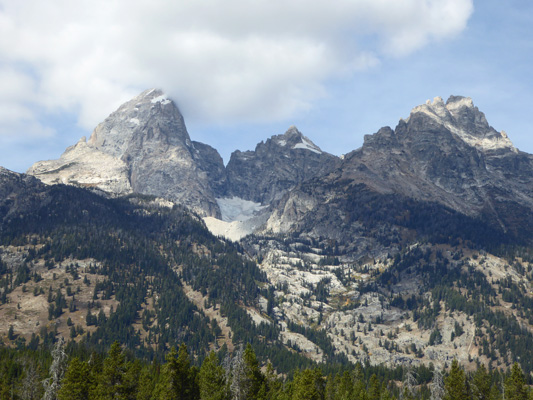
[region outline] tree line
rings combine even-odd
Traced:
[[[250,344],[238,346],[233,353],[209,351],[203,360],[196,359],[190,355],[185,344],[169,349],[162,364],[155,360],[150,362],[136,357],[118,342],[114,342],[105,354],[85,351],[71,352],[60,338],[49,352],[42,348],[35,350],[0,349],[0,399],[24,400],[41,399],[77,400],[86,399],[163,400],[177,399],[190,400],[391,400],[395,399],[410,400],[426,399],[439,400],[532,400],[533,394],[519,365],[515,363],[508,371],[488,370],[482,365],[467,373],[455,359],[445,371],[432,367],[398,367],[391,369],[386,367],[357,364],[334,374],[328,374],[316,364],[313,368],[296,369],[287,374],[278,374],[270,363],[261,364]]]

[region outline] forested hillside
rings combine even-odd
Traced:
[[[212,349],[232,347],[240,343],[251,343],[262,360],[271,359],[280,371],[287,371],[297,365],[310,367],[311,361],[285,348],[278,340],[278,326],[271,324],[254,324],[246,311],[246,307],[255,306],[266,278],[254,262],[244,257],[238,246],[209,234],[201,220],[185,209],[151,197],[134,195],[119,199],[108,199],[81,189],[61,185],[46,186],[35,180],[13,174],[2,188],[6,192],[1,207],[0,255],[1,299],[0,311],[9,324],[3,327],[5,345],[22,349],[26,346],[35,350],[41,345],[48,346],[56,340],[58,334],[70,340],[72,346],[91,351],[106,351],[114,341],[118,341],[137,356],[145,360],[162,360],[170,347],[185,343],[193,356],[201,359]],[[191,301],[195,294],[206,297],[202,303]],[[208,311],[218,318],[206,316]]]
[[[502,399],[523,400],[530,399],[533,394],[528,385],[529,381],[516,363],[504,375],[496,370],[489,371],[483,366],[468,372],[454,359],[445,371],[431,367],[389,369],[358,364],[327,376],[320,368],[291,370],[289,376],[276,375],[271,364],[264,365],[257,358],[251,346],[240,346],[233,354],[209,352],[203,360],[191,358],[186,345],[180,345],[178,351],[174,346],[167,353],[163,364],[156,361],[151,363],[135,358],[129,350],[122,348],[118,342],[113,343],[106,354],[90,352],[82,350],[65,352],[63,341],[58,341],[51,352],[44,350],[31,350],[17,351],[4,348],[0,350],[0,399],[34,399],[41,398],[66,400],[79,399],[132,399],[155,400],[179,399],[196,400],[252,399],[261,400],[347,400],[437,399],[458,400],[485,399],[498,400]]]

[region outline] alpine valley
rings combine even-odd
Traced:
[[[170,347],[185,343],[194,359],[203,359],[211,348],[231,352],[241,343],[250,343],[261,362],[270,361],[279,373],[320,364],[331,367],[360,362],[373,366],[449,366],[454,358],[470,369],[481,363],[490,368],[505,368],[518,361],[525,373],[533,372],[533,156],[516,149],[505,133],[494,130],[470,98],[451,96],[445,103],[440,97],[416,107],[393,129],[385,127],[366,137],[362,147],[339,157],[324,152],[295,127],[258,144],[254,151],[235,151],[226,166],[214,147],[191,140],[178,106],[160,90],[151,89],[124,104],[94,129],[92,135],[67,148],[58,160],[36,162],[24,175],[0,168],[0,335],[5,346],[36,346],[62,335],[71,345],[104,351],[117,339],[139,357],[161,359]]]

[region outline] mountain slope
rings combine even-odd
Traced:
[[[259,304],[265,277],[254,262],[242,255],[239,247],[212,236],[200,219],[181,206],[148,195],[132,195],[116,199],[110,199],[80,188],[66,185],[46,185],[33,177],[0,169],[0,318],[5,322],[0,329],[0,336],[7,345],[23,347],[27,342],[34,346],[40,342],[49,345],[58,334],[90,350],[105,350],[116,339],[141,357],[162,359],[168,348],[184,342],[195,357],[203,358],[210,349],[231,349],[240,342],[252,342],[259,357],[274,360],[279,371],[286,371],[297,365],[311,366],[311,360],[289,351],[279,339],[280,328],[261,315]],[[255,323],[250,314],[264,323]]]

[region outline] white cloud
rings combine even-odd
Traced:
[[[0,0],[0,60],[5,60],[0,72],[0,115],[1,135],[26,123],[37,134],[51,131],[41,127],[32,111],[35,107],[51,111],[61,110],[78,113],[80,124],[91,129],[121,103],[147,87],[162,87],[179,103],[187,117],[217,120],[274,120],[287,117],[312,106],[313,101],[325,94],[324,81],[376,65],[382,57],[404,56],[435,40],[452,37],[463,30],[473,10],[472,0],[294,0],[289,2],[278,0],[205,0],[201,1],[139,0],[120,1],[92,0],[71,1],[67,0]],[[368,37],[374,45],[367,45]]]

